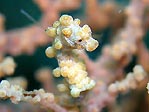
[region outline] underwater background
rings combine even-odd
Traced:
[[[22,76],[26,78],[28,82],[27,90],[29,90],[38,89],[42,87],[42,84],[38,81],[35,78],[36,71],[40,69],[41,68],[47,67],[51,70],[57,67],[58,65],[57,60],[54,58],[47,58],[45,54],[45,49],[51,44],[50,42],[47,44],[36,47],[36,49],[33,53],[29,54],[25,53],[21,53],[20,55],[13,56],[15,61],[17,65],[14,74],[11,76],[7,76],[7,77],[11,77]],[[5,26],[5,31],[11,31],[11,30],[23,28],[35,24],[32,20],[28,19],[25,15],[21,13],[21,10],[23,10],[33,17],[38,23],[42,17],[43,13],[36,3],[32,0],[0,0],[0,13],[5,16],[5,21],[4,28]],[[114,23],[102,28],[93,28],[92,33],[94,38],[98,40],[99,44],[98,48],[95,51],[91,52],[86,52],[90,58],[91,59],[95,61],[101,55],[103,46],[109,43],[113,40],[115,39],[111,37],[117,32],[118,27],[119,29],[123,27],[127,18],[124,14],[123,16],[123,11],[128,4],[129,4],[131,0],[98,0],[99,4],[103,4],[107,2],[114,2],[118,8],[116,10],[118,15],[120,10],[121,12],[122,10],[122,15],[120,20],[120,25],[115,26],[113,25]],[[117,101],[120,105],[122,100],[126,99],[126,100],[131,97],[132,99],[136,98],[135,95],[139,97],[136,102],[138,102],[138,107],[136,107],[134,112],[149,112],[149,108],[147,107],[147,103],[149,107],[149,97],[146,97],[147,90],[144,89],[142,93],[142,91],[135,92],[135,90],[134,90],[130,93],[123,95],[119,94],[117,98]],[[86,0],[81,0],[81,4],[78,8],[64,11],[60,11],[59,16],[59,17],[64,14],[66,14],[70,15],[74,18],[79,18],[85,23],[87,21],[83,21],[87,18],[86,13]],[[126,73],[130,72],[137,63],[137,58],[138,57],[134,56],[133,57],[129,64],[124,67],[125,74]],[[144,23],[147,24],[143,40],[148,49],[149,47],[149,23]],[[58,79],[53,77],[55,82],[59,82],[63,78],[58,78]],[[149,7],[146,8],[146,14],[148,18],[149,16]],[[42,25],[38,24],[39,28],[41,28],[44,32],[45,28]],[[104,108],[102,112],[108,112],[108,109]],[[6,52],[5,56],[11,56],[11,54]],[[6,77],[2,77],[1,80],[5,79]],[[144,100],[148,100],[146,101],[144,103]],[[51,24],[48,25],[51,26]],[[47,38],[49,38],[48,35]],[[0,112],[2,112],[1,109]],[[50,19],[50,14],[49,17]]]

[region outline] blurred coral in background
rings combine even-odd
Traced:
[[[149,0],[27,0],[6,0],[4,1],[0,1],[0,80],[0,112],[149,112],[149,50]],[[86,52],[85,50],[93,52]]]

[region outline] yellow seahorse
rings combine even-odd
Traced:
[[[49,34],[47,35],[54,38],[54,43],[53,41],[52,46],[48,47],[45,52],[46,54],[49,58],[54,57],[56,57],[58,60],[59,67],[58,67],[52,71],[55,77],[63,76],[65,78],[69,85],[71,95],[74,97],[78,97],[80,96],[80,92],[88,90],[94,87],[95,85],[95,81],[91,79],[87,76],[88,74],[86,70],[86,67],[82,60],[78,57],[78,51],[85,49],[88,51],[92,51],[96,49],[98,46],[98,41],[92,38],[91,33],[92,33],[90,28],[88,25],[84,25],[83,27],[78,26],[80,25],[80,20],[78,19],[73,19],[71,16],[67,15],[62,15],[58,21],[54,22],[53,26],[46,29],[46,33]]]

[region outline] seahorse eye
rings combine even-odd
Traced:
[[[82,42],[82,39],[81,39],[79,40],[78,41],[78,42]]]

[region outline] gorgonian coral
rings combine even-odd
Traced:
[[[125,92],[129,90],[127,89],[136,89],[140,82],[144,80],[144,79],[147,75],[147,73],[146,73],[141,65],[137,65],[133,68],[133,72],[129,72],[124,80],[120,81],[116,81],[115,83],[110,84],[109,88],[108,88],[110,93],[112,93]]]
[[[12,85],[6,80],[2,80],[0,84],[0,97],[1,99],[5,99],[10,98],[11,101],[16,104],[22,101],[27,102],[34,104],[38,104],[47,108],[48,109],[54,110],[56,112],[60,112],[58,111],[65,112],[67,111],[60,106],[56,104],[54,95],[52,93],[48,93],[46,92],[42,89],[31,91],[26,91],[21,87],[18,85]]]

